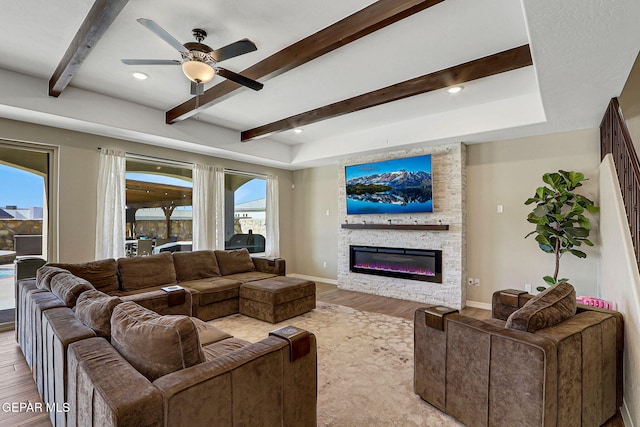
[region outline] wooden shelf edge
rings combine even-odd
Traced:
[[[377,229],[400,230],[421,230],[440,231],[444,231],[449,230],[449,224],[357,224],[359,223],[350,224],[346,224],[341,224],[341,228],[346,229]]]

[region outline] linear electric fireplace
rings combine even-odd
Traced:
[[[350,246],[350,271],[357,273],[378,275],[438,283],[442,283],[442,250],[431,250],[362,246]]]

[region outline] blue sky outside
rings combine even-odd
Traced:
[[[33,173],[24,171],[20,169],[0,164],[0,207],[4,207],[8,205],[14,205],[20,208],[43,207],[44,185],[44,178]]]
[[[422,171],[431,173],[431,155],[424,155],[422,156],[418,156],[384,161],[364,164],[348,166],[345,169],[346,180],[370,175],[387,173],[391,172],[395,172],[403,169],[409,172],[413,172]]]

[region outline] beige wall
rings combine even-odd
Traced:
[[[338,221],[337,217],[338,201],[338,165],[308,169],[293,172],[295,186],[293,202],[294,222],[294,254],[295,270],[290,269],[289,271],[305,275],[335,280],[337,276]]]
[[[600,166],[600,205],[602,206],[600,214],[600,237],[602,248],[599,273],[599,297],[616,302],[617,308],[624,316],[624,338],[625,342],[623,366],[624,370],[624,393],[622,415],[626,426],[633,426],[633,420],[640,420],[640,278],[628,222],[613,159],[609,153]]]
[[[524,201],[533,195],[536,188],[542,185],[541,177],[546,172],[553,172],[559,169],[581,171],[590,179],[581,189],[581,193],[597,202],[597,169],[600,161],[599,152],[599,129],[588,129],[512,140],[470,145],[467,152],[467,276],[480,279],[481,287],[468,287],[467,301],[490,303],[492,293],[496,290],[508,288],[524,289],[525,284],[531,284],[533,288],[541,284],[543,275],[553,275],[554,258],[538,248],[533,236],[523,239],[535,227],[525,220],[532,207],[524,205]],[[596,229],[591,236],[597,247],[587,249],[588,259],[579,259],[567,254],[561,260],[560,276],[569,278],[579,295],[596,295],[598,249]],[[497,213],[497,205],[503,205],[503,213]]]
[[[293,253],[291,232],[292,216],[292,197],[291,188],[293,173],[288,171],[176,150],[60,129],[4,119],[0,119],[0,139],[46,144],[57,146],[59,155],[58,195],[59,209],[58,222],[59,236],[59,253],[58,260],[62,262],[82,262],[92,260],[94,256],[97,172],[99,153],[98,147],[120,149],[132,153],[188,162],[197,162],[256,173],[270,173],[278,175],[280,186],[280,235],[281,256],[286,259],[291,259]]]

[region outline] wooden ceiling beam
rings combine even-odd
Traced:
[[[49,81],[49,96],[58,97],[68,85],[83,62],[89,54],[91,50],[97,43],[124,7],[128,2],[128,0],[96,0],[92,7],[72,41],[63,57]]]
[[[266,137],[270,135],[376,106],[436,90],[528,66],[533,64],[528,44],[428,74],[325,106],[242,132],[240,139],[244,142]]]
[[[263,81],[295,68],[347,44],[423,10],[440,3],[445,0],[379,0],[373,4],[291,45],[248,68],[242,71],[241,74],[255,80],[262,79]],[[242,86],[229,80],[225,80],[208,89],[198,98],[194,97],[166,112],[166,123],[171,124],[184,120],[196,114],[198,109],[210,106],[215,102],[220,102]]]

